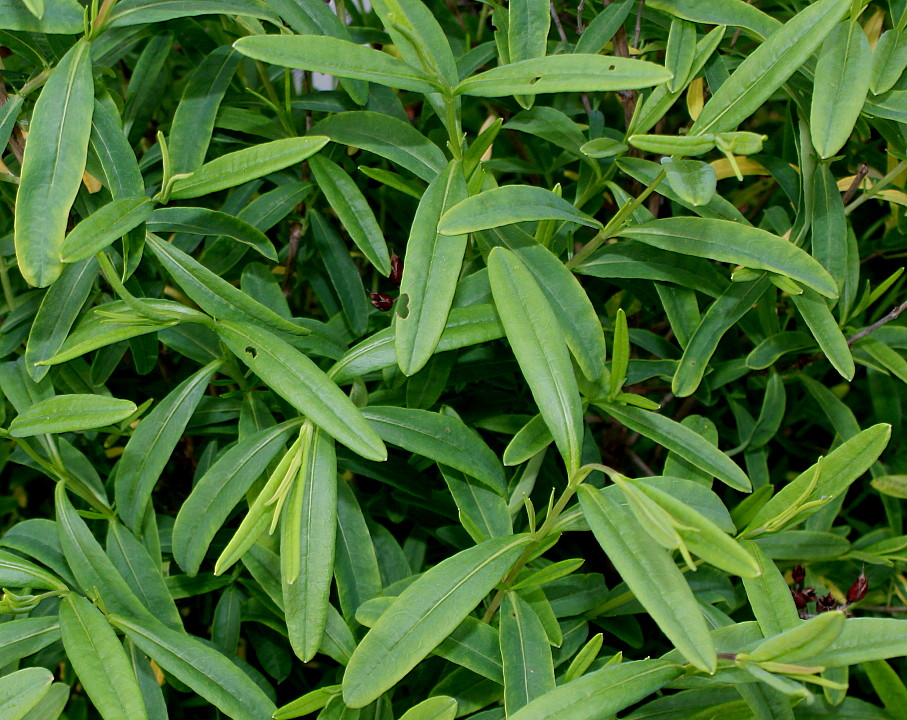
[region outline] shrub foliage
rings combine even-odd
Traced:
[[[904,719],[907,642],[905,393],[907,336],[903,268],[907,231],[907,4],[902,0],[653,0],[509,1],[336,0],[336,11],[319,0],[0,0],[0,203],[0,281],[2,285],[0,451],[7,494],[0,505],[0,719],[320,718],[327,720],[605,720],[609,718]]]

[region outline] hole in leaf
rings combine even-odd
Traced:
[[[401,320],[405,320],[409,314],[409,308],[408,306],[409,298],[408,294],[402,294],[397,298],[396,309],[396,314]]]
[[[529,81],[529,85],[533,85],[540,81],[542,78],[542,76],[536,76],[536,77]]]
[[[258,353],[257,349],[252,346],[247,346],[244,350],[252,359],[256,358]]]
[[[609,71],[614,71],[616,68],[616,66],[612,64],[612,65],[609,66]]]

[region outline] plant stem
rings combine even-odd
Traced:
[[[874,323],[859,331],[847,339],[847,344],[852,345],[886,324],[898,318],[907,308],[907,300],[891,310],[890,312]]]
[[[892,170],[879,180],[868,190],[845,207],[845,214],[849,215],[857,208],[867,201],[873,198],[880,192],[907,168],[907,161],[900,161]]]

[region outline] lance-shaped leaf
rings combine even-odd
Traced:
[[[492,189],[466,199],[444,212],[438,225],[438,232],[444,235],[459,235],[521,222],[553,219],[572,222],[595,228],[602,228],[600,222],[580,211],[571,204],[547,189],[525,185],[509,185]]]
[[[172,391],[140,422],[126,446],[116,470],[115,491],[117,510],[124,523],[136,533],[140,533],[145,511],[153,489],[200,401],[214,373],[220,368],[222,361],[217,360],[204,367],[185,380]]]
[[[816,341],[832,365],[842,377],[848,380],[854,379],[855,367],[853,357],[846,339],[839,327],[825,300],[809,290],[805,290],[799,295],[791,295],[791,299],[805,321]]]
[[[74,263],[89,258],[144,222],[152,214],[153,204],[145,195],[127,197],[110,202],[81,221],[66,237],[61,248],[61,258],[64,263]]]
[[[506,500],[480,482],[452,468],[441,465],[440,470],[459,511],[460,521],[476,542],[512,534],[512,521]]]
[[[481,481],[501,495],[505,495],[505,483],[503,469],[496,456],[477,434],[458,418],[424,410],[407,408],[370,406],[360,411],[383,440],[461,471]]]
[[[851,0],[820,0],[808,6],[772,34],[769,39],[747,56],[727,81],[722,84],[703,108],[689,132],[692,135],[730,131],[748,117],[805,63],[851,6]]]
[[[362,509],[354,492],[347,482],[340,482],[337,489],[338,502],[335,510],[337,525],[334,566],[338,598],[344,618],[353,618],[362,605],[378,596],[382,588],[382,577],[373,541]]]
[[[496,246],[488,256],[489,278],[496,305],[509,342],[541,413],[571,473],[579,467],[582,439],[582,410],[578,388],[567,348],[554,313],[544,295],[523,262],[513,252]]]
[[[653,440],[709,474],[721,480],[733,488],[744,491],[748,491],[752,488],[749,479],[739,466],[717,448],[693,430],[660,414],[630,406],[624,406],[608,403],[597,403],[605,411],[627,427]]]
[[[582,510],[596,538],[634,595],[682,655],[697,668],[710,673],[715,671],[717,660],[715,646],[697,601],[685,579],[667,552],[652,541],[651,537],[639,524],[633,515],[607,494],[589,486],[581,485],[578,492]]]
[[[902,620],[890,618],[848,618],[844,623],[841,633],[825,650],[799,662],[803,665],[833,668],[907,655],[907,628]]]
[[[13,622],[5,622],[0,625],[0,661],[6,666],[20,659],[34,654],[43,648],[60,639],[60,627],[58,619],[52,616],[21,618]]]
[[[89,43],[81,41],[73,45],[53,71],[33,110],[15,207],[15,247],[19,269],[28,284],[43,287],[54,282],[63,270],[60,254],[71,207],[79,189],[86,162],[93,106],[93,84]]]
[[[277,393],[337,440],[364,457],[382,462],[387,456],[385,445],[349,398],[310,359],[288,344],[265,330],[244,323],[223,321],[218,323],[217,332],[232,352],[246,364]]]
[[[751,650],[737,655],[740,660],[755,662],[775,661],[785,663],[796,663],[821,653],[835,641],[842,631],[845,623],[845,614],[840,611],[829,611],[818,615],[779,634],[769,637]]]
[[[853,21],[843,23],[834,28],[824,40],[815,72],[809,127],[813,145],[820,158],[829,158],[837,154],[847,141],[863,107],[869,89],[872,72],[872,49],[861,25]]]
[[[781,27],[782,23],[773,17],[742,0],[651,0],[650,4],[653,8],[696,23],[705,24],[735,26],[751,31],[754,36],[761,40],[769,37]]]
[[[511,716],[509,720],[545,720],[556,717],[560,720],[588,720],[592,718],[606,718],[646,697],[682,674],[681,666],[660,660],[642,660],[607,666],[564,684],[538,698]]]
[[[748,535],[763,531],[766,523],[781,521],[784,526],[800,523],[820,509],[821,505],[840,495],[876,461],[887,445],[891,434],[891,425],[880,423],[865,430],[837,447],[819,462],[810,467],[776,493],[759,511],[746,528]]]
[[[447,320],[462,265],[467,239],[465,234],[445,238],[438,231],[438,222],[443,212],[466,198],[467,190],[460,163],[453,161],[426,189],[419,203],[408,240],[395,322],[395,351],[400,370],[409,377],[422,369],[435,351]]]
[[[619,234],[663,249],[777,273],[793,279],[830,298],[837,297],[837,287],[834,280],[816,260],[789,241],[758,228],[745,226],[730,221],[717,219],[675,217],[657,220],[624,229]]]
[[[406,121],[377,112],[357,111],[334,114],[314,125],[312,131],[328,136],[336,143],[363,149],[381,156],[410,171],[424,181],[430,182],[447,166],[447,161],[441,149]]]
[[[749,311],[770,285],[767,275],[751,282],[731,283],[716,301],[709,307],[690,339],[675,373],[672,383],[672,391],[679,397],[685,397],[695,393],[708,367],[709,362],[724,334]]]
[[[20,0],[0,0],[0,28],[9,30],[39,33],[73,35],[82,32],[84,26],[83,21],[84,8],[75,0],[55,0],[48,2],[40,19],[27,8],[26,4]]]
[[[79,680],[93,704],[105,720],[147,720],[147,715],[141,692],[129,658],[103,614],[87,600],[77,595],[70,595],[63,600],[60,609],[60,623],[63,643],[66,653],[78,676]]]
[[[556,255],[523,230],[515,226],[504,226],[493,230],[483,232],[478,235],[479,240],[495,245],[501,245],[512,251],[524,262],[555,311],[569,349],[589,381],[597,381],[605,371],[606,345],[600,319],[593,304],[583,287]]]
[[[207,163],[188,176],[175,179],[169,197],[173,199],[185,199],[198,197],[238,185],[283,169],[307,159],[323,148],[330,139],[323,136],[311,135],[305,137],[287,138],[273,141],[229,153]]]
[[[34,708],[49,691],[53,680],[53,673],[42,667],[29,667],[12,672],[0,678],[0,716],[7,720],[22,720],[32,708]]]
[[[276,708],[263,691],[246,673],[218,651],[185,633],[172,630],[149,618],[141,619],[111,615],[108,619],[112,625],[126,634],[131,641],[161,667],[214,705],[228,716],[237,720],[258,720],[271,717]]]
[[[100,395],[84,394],[72,394],[55,396],[37,403],[18,415],[10,424],[9,432],[12,437],[30,437],[36,435],[53,433],[74,432],[103,427],[117,423],[133,414],[137,409],[133,402]]]
[[[174,523],[172,536],[173,554],[178,564],[192,577],[197,573],[206,552],[217,531],[227,519],[233,509],[273,459],[282,450],[291,431],[299,426],[301,420],[292,420],[257,432],[243,439],[217,460],[194,486],[189,496],[182,505]]]
[[[52,573],[17,555],[0,550],[0,587],[29,587],[33,589],[66,590],[66,583],[56,577]]]
[[[798,626],[800,619],[788,585],[783,576],[774,563],[754,541],[742,541],[743,546],[753,557],[760,569],[760,574],[756,577],[743,577],[743,585],[751,607],[764,636],[769,637]]]
[[[535,699],[554,689],[555,685],[553,664],[551,650],[545,630],[532,607],[515,592],[507,592],[501,609],[500,630],[501,655],[503,660],[504,686],[504,701],[507,714],[511,715]]]
[[[215,14],[237,15],[265,19],[278,23],[278,19],[264,0],[179,0],[125,0],[117,4],[110,17],[109,24],[114,27],[161,22],[176,18]]]
[[[284,609],[291,646],[298,657],[307,663],[316,654],[321,645],[327,617],[334,562],[335,539],[337,526],[337,471],[334,443],[321,429],[316,429],[310,436],[305,448],[300,469],[285,505],[285,510],[281,524],[281,540],[282,586]]]
[[[219,277],[173,245],[153,235],[147,237],[147,245],[184,292],[206,312],[218,319],[233,320],[258,323],[291,334],[308,334],[309,330],[293,323]]]
[[[340,77],[368,81],[395,88],[424,93],[437,92],[443,88],[437,80],[423,71],[387,53],[358,45],[353,42],[334,37],[314,35],[257,35],[240,38],[233,46],[242,54],[257,60],[281,66],[324,73]]]
[[[574,53],[567,55],[554,55],[511,63],[475,75],[461,82],[455,89],[455,93],[481,97],[505,97],[518,94],[531,95],[546,93],[611,91],[644,88],[662,84],[672,77],[671,72],[661,66],[649,62],[610,56]]]
[[[502,337],[504,332],[494,306],[489,303],[460,308],[452,308],[448,316],[436,349],[437,353],[474,345]],[[368,373],[392,366],[396,363],[395,336],[392,327],[375,333],[349,350],[329,371],[329,375],[337,382],[343,384]]]
[[[457,627],[460,623],[496,585],[532,539],[524,534],[487,541],[446,559],[420,577],[400,595],[358,645],[347,666],[343,682],[343,699],[349,707],[362,707],[374,700],[400,680]]]
[[[185,85],[180,101],[173,116],[168,144],[172,163],[172,172],[176,174],[195,171],[202,165],[212,136],[219,107],[241,59],[240,55],[227,46],[217,48],[200,62]]]
[[[457,702],[453,697],[445,696],[436,696],[427,699],[415,706],[411,708],[401,716],[400,720],[454,720],[457,714],[458,706]]]
[[[63,345],[72,326],[81,311],[97,277],[98,267],[97,262],[92,259],[65,268],[56,282],[46,293],[33,323],[27,342],[24,360],[31,377],[37,381],[41,381],[50,369],[36,364],[53,356]]]
[[[340,166],[321,156],[313,156],[309,162],[309,166],[318,185],[357,247],[380,273],[385,276],[391,274],[390,257],[382,231],[365,197],[354,182]]]
[[[171,232],[183,232],[198,235],[220,236],[251,247],[265,257],[273,261],[277,261],[277,255],[272,243],[263,232],[247,222],[230,214],[206,208],[192,207],[167,207],[156,209],[147,219],[147,229],[155,233]]]

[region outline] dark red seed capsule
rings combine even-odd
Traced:
[[[398,286],[400,285],[402,279],[403,265],[402,261],[396,253],[393,253],[390,260],[391,264],[391,271],[388,279],[394,284]]]
[[[836,609],[838,605],[832,594],[828,592],[828,594],[818,599],[816,603],[816,610],[817,614],[829,611]]]
[[[860,576],[847,591],[847,599],[848,603],[854,603],[862,599],[866,594],[868,590],[868,582],[863,571]]]
[[[799,610],[805,608],[808,603],[808,598],[806,594],[800,591],[792,590],[791,593],[796,606]]]
[[[381,293],[370,293],[371,304],[377,309],[381,311],[389,311],[393,305],[395,299],[388,295]]]
[[[792,578],[794,583],[799,584],[803,582],[805,578],[805,569],[800,565],[798,565],[793,568],[792,573]]]

